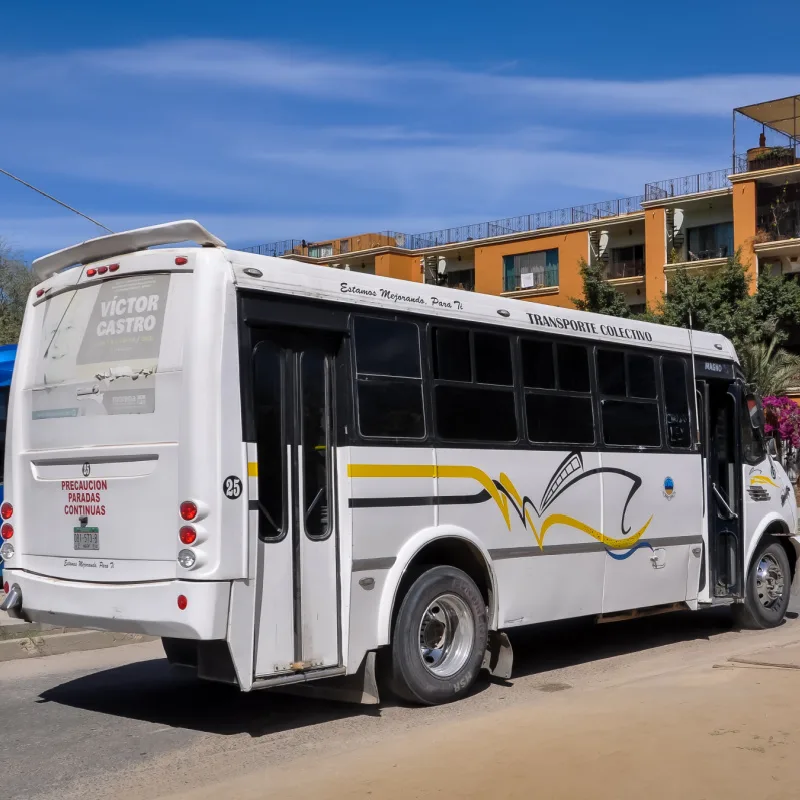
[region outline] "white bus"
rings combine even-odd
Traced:
[[[406,701],[435,705],[468,693],[481,668],[508,677],[512,653],[504,630],[579,615],[610,619],[728,603],[752,627],[773,627],[784,619],[800,549],[794,488],[764,445],[759,399],[747,394],[733,347],[724,337],[374,276],[233,251],[195,222],[178,222],[102,237],[41,258],[33,266],[42,282],[29,297],[11,391],[0,552],[6,563],[6,610],[26,620],[161,636],[170,661],[195,668],[199,677],[233,683],[245,691],[296,684],[376,703],[376,676]],[[153,247],[191,240],[203,247]]]

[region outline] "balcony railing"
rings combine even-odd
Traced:
[[[403,249],[416,250],[522,233],[619,216],[641,211],[642,195],[634,196],[492,221],[416,234],[407,234],[395,231],[388,231],[351,237],[343,241],[347,242],[346,249],[340,252],[339,240],[333,241],[333,256],[340,255],[347,251],[356,252],[379,247],[395,246]],[[287,246],[283,253],[291,253],[306,243],[300,240],[289,240],[283,242],[244,248],[246,252],[274,255],[281,246]],[[310,247],[318,246],[312,243]]]
[[[785,147],[759,147],[748,150],[746,154],[737,154],[734,159],[734,169],[737,174],[777,168],[797,164],[797,158],[794,146]]]
[[[279,257],[287,254],[296,253],[300,254],[303,243],[302,240],[284,240],[282,241],[242,248],[241,249],[245,252],[276,257]]]
[[[556,266],[530,271],[524,271],[520,269],[515,269],[512,274],[506,273],[504,280],[504,291],[508,292],[529,290],[553,287],[558,287],[559,283],[559,268]]]
[[[640,195],[630,197],[497,220],[418,234],[406,235],[404,247],[411,250],[423,249],[445,245],[503,236],[578,223],[590,222],[594,220],[624,215],[641,210],[641,204],[644,198]]]
[[[645,263],[643,259],[632,259],[632,260],[610,263],[605,267],[605,274],[607,280],[623,278],[640,277],[645,275]]]
[[[713,171],[707,172],[645,184],[645,201],[655,201],[726,188],[730,185],[727,178],[729,171],[725,168]]]

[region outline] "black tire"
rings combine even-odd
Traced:
[[[786,551],[779,543],[767,540],[759,546],[752,560],[745,583],[745,599],[743,604],[739,604],[734,607],[734,613],[738,624],[742,627],[752,629],[764,629],[776,627],[782,623],[790,600],[791,578],[791,570]],[[779,576],[782,580],[782,595],[770,601],[770,590],[774,585],[774,579]],[[764,575],[764,566],[767,566],[767,576]]]
[[[473,686],[481,667],[488,641],[488,614],[485,600],[473,580],[461,570],[447,566],[437,566],[424,571],[411,585],[402,601],[394,624],[388,662],[388,686],[399,699],[416,704],[434,705],[455,701],[466,695]],[[452,647],[446,644],[451,635]]]

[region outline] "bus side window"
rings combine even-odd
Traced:
[[[619,350],[608,350],[597,348],[597,369],[601,398],[603,441],[608,445],[635,447],[660,447],[661,440],[654,357],[650,355]]]
[[[433,351],[434,402],[437,434],[444,440],[466,441],[516,442],[518,438],[513,372],[511,339],[507,334],[440,327],[431,328]]]
[[[423,439],[426,434],[423,404],[421,362],[419,329],[414,322],[355,316],[353,322],[355,347],[357,416],[360,434],[367,438]]]
[[[689,399],[687,385],[686,363],[683,359],[663,357],[662,362],[662,374],[666,420],[667,440],[670,447],[684,449],[691,447],[691,432]]]
[[[746,404],[743,404],[741,418],[742,442],[743,458],[746,463],[752,466],[759,464],[767,457],[762,439],[758,438],[751,424]]]
[[[568,343],[555,343],[523,338],[520,342],[520,347],[525,393],[525,410],[529,440],[538,443],[550,443],[594,445],[595,439],[588,350],[586,346]]]

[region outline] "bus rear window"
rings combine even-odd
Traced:
[[[171,278],[170,274],[139,274],[87,286],[57,295],[44,304],[34,383],[34,388],[43,389],[78,383],[96,383],[103,391],[103,403],[106,413],[146,413],[154,411],[155,391],[150,376],[158,370],[166,307]],[[34,419],[58,416],[77,416],[79,409],[64,406],[64,396],[57,393],[50,399],[48,392],[37,392],[33,412]]]

